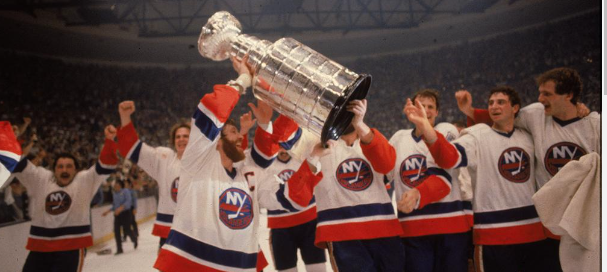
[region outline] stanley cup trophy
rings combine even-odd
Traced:
[[[274,43],[241,33],[241,23],[228,12],[221,11],[214,14],[203,27],[198,42],[198,50],[202,56],[217,61],[227,60],[231,55],[241,60],[248,54],[248,63],[253,70],[253,79],[252,86],[255,97],[265,102],[278,112],[291,118],[304,128],[319,136],[323,143],[330,139],[337,140],[348,126],[353,118],[353,113],[346,111],[348,101],[365,98],[371,83],[371,75],[357,74],[291,38],[282,38]]]

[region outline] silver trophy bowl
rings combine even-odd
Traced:
[[[332,139],[337,140],[350,124],[354,115],[346,110],[346,105],[352,100],[365,98],[371,83],[371,75],[357,74],[297,41],[291,38],[282,38],[274,43],[241,33],[241,23],[228,12],[220,11],[211,16],[203,27],[198,42],[198,50],[202,56],[217,61],[227,60],[231,55],[241,61],[248,54],[248,63],[253,69],[254,77],[252,85],[255,97],[267,103],[278,112],[291,118],[304,128],[319,136],[322,142]]]

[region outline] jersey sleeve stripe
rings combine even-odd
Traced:
[[[205,137],[211,141],[214,141],[216,137],[220,134],[220,130],[224,123],[217,120],[209,111],[205,109],[201,110],[201,107],[205,107],[201,103],[194,114],[193,118],[195,121],[194,123],[199,130]]]
[[[282,142],[280,142],[281,148],[282,146],[285,150],[289,150],[298,142],[302,135],[302,132],[301,128],[298,128],[286,141]]]
[[[19,161],[19,157],[21,157],[17,155],[15,159],[15,156],[5,156],[5,154],[2,154],[2,151],[0,151],[0,162],[9,172],[13,172],[17,165]]]
[[[457,143],[454,144],[454,145],[460,155],[457,162],[455,163],[456,167],[454,168],[466,167],[468,164],[467,156],[464,147]]]
[[[95,170],[97,174],[102,175],[108,175],[114,173],[115,171],[116,166],[114,165],[113,167],[109,166],[104,166],[98,161],[95,166]]]
[[[296,212],[302,210],[302,207],[293,202],[291,202],[285,194],[285,192],[288,192],[288,186],[287,188],[285,184],[280,184],[276,194],[277,199],[281,206],[290,212]]]

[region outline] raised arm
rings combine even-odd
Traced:
[[[191,129],[188,144],[182,158],[182,169],[194,174],[198,171],[208,158],[207,154],[213,150],[220,135],[222,128],[239,100],[240,96],[239,88],[243,90],[250,85],[250,75],[245,63],[233,60],[234,67],[239,74],[238,80],[232,81],[225,85],[214,85],[212,93],[205,94],[200,101],[193,115]],[[244,86],[238,84],[249,84]],[[248,76],[249,80],[245,80]]]
[[[374,170],[383,174],[386,174],[393,169],[396,158],[396,154],[393,146],[389,144],[388,140],[376,129],[372,129],[363,121],[367,110],[367,99],[351,101],[347,107],[347,110],[355,114],[351,123],[360,138],[360,145],[364,155],[370,162]]]
[[[152,177],[158,179],[163,166],[162,161],[167,159],[167,154],[174,152],[168,148],[160,147],[155,148],[146,144],[140,140],[137,133],[131,118],[136,109],[134,101],[124,101],[119,104],[118,109],[121,121],[121,126],[117,131],[118,148],[120,155],[136,164]]]

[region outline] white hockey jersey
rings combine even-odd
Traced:
[[[293,157],[286,162],[276,159],[272,165],[263,172],[263,178],[257,180],[257,186],[261,208],[268,208],[268,228],[287,228],[296,226],[310,221],[316,219],[316,205],[314,197],[307,206],[300,210],[291,206],[285,195],[285,184],[301,166],[302,162]]]
[[[430,153],[427,146],[421,137],[416,137],[413,129],[397,131],[390,140],[390,144],[395,148],[397,157],[395,167],[387,176],[390,181],[394,181],[396,200],[400,201],[402,194],[414,188],[418,189],[420,193],[419,207],[408,214],[398,211],[398,217],[404,233],[404,237],[457,233],[465,232],[470,229],[472,222],[472,204],[468,201],[462,201],[460,193],[460,187],[457,175],[453,175],[456,170],[445,170],[438,167]]]
[[[286,185],[286,189],[289,195],[288,200],[297,208],[297,204],[307,203],[314,195],[317,205],[317,224],[315,245],[319,247],[326,247],[326,242],[371,239],[398,236],[402,236],[402,229],[397,219],[389,196],[386,190],[383,180],[385,174],[392,170],[394,166],[395,152],[384,136],[379,131],[372,129],[374,136],[372,143],[362,145],[358,139],[349,147],[343,139],[338,140],[332,152],[319,160],[322,169],[318,175],[313,175],[305,162]],[[314,184],[313,190],[292,190],[292,186],[299,184],[294,181],[295,177],[300,180],[306,180],[302,183]],[[306,143],[301,142],[296,145],[311,146]]]
[[[220,154],[216,146],[223,126],[240,97],[236,90],[225,85],[215,85],[214,92],[203,96],[193,117],[189,142],[182,159],[179,197],[172,227],[167,240],[160,252],[154,267],[162,271],[260,271],[267,263],[257,243],[259,208],[256,192],[251,190],[245,175],[247,171],[241,167],[237,167],[229,174],[221,163]],[[264,135],[269,134],[258,127],[251,154],[251,160],[263,168],[270,165],[279,146],[273,147]]]
[[[544,107],[541,103],[535,103],[521,109],[515,125],[530,132],[533,138],[535,144],[536,162],[536,180],[540,188],[545,184],[567,163],[572,160],[577,160],[584,155],[593,152],[601,153],[600,144],[601,139],[600,134],[600,115],[594,112],[583,118],[577,118],[567,121],[561,121],[551,116],[545,116]]]
[[[116,142],[106,140],[99,159],[95,165],[86,170],[78,172],[71,183],[64,187],[58,185],[54,176],[53,172],[42,167],[37,167],[27,160],[20,161],[15,171],[15,175],[26,188],[30,199],[30,215],[32,219],[28,241],[26,246],[27,250],[44,252],[63,251],[85,248],[93,245],[90,216],[90,204],[100,185],[114,172],[118,162],[116,154]]]
[[[451,144],[441,137],[430,148],[431,153],[440,167],[447,168],[468,166],[471,177],[474,196],[473,201],[474,223],[474,243],[481,245],[501,245],[526,243],[545,239],[544,231],[531,198],[536,190],[534,174],[534,146],[530,135],[518,128],[507,134],[496,131],[484,124],[479,124],[462,131],[462,136]]]
[[[117,134],[119,150],[122,156],[130,160],[137,165],[158,182],[159,190],[159,195],[156,219],[153,227],[152,234],[163,238],[167,238],[171,227],[177,200],[179,184],[179,175],[181,166],[181,162],[178,158],[176,152],[169,148],[163,147],[159,147],[153,148],[140,141],[134,127],[133,122],[119,129]]]

